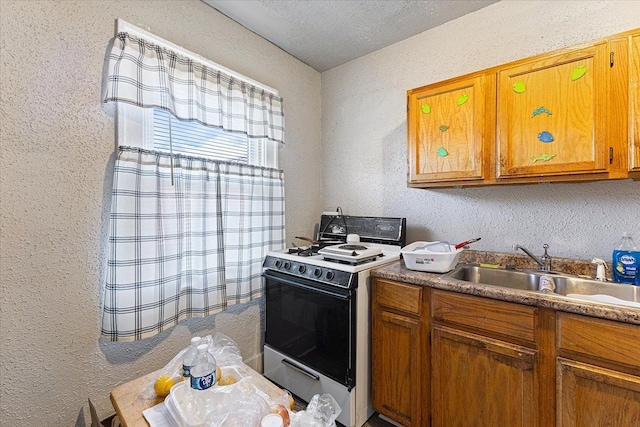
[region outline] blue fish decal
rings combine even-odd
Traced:
[[[548,132],[546,131],[544,131],[538,134],[538,138],[541,142],[545,143],[549,143],[553,141],[554,141],[554,139],[552,135]]]
[[[533,111],[531,118],[532,116],[532,118],[543,113],[546,113],[547,115],[548,116],[553,114],[543,106],[541,106],[539,107]]]

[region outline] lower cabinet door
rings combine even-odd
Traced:
[[[537,378],[536,369],[536,350],[441,326],[435,326],[432,338],[432,427],[453,427],[538,426],[539,400],[536,391]]]
[[[374,410],[406,426],[420,426],[420,410],[419,393],[421,382],[419,359],[420,350],[419,327],[419,320],[383,311],[374,313],[372,325],[372,390]]]
[[[640,426],[640,377],[566,359],[559,358],[557,365],[558,391],[557,414],[557,427],[580,426],[584,427],[597,426]]]

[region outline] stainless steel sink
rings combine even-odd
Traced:
[[[454,279],[474,283],[496,286],[518,290],[551,293],[547,291],[540,291],[540,279],[544,276],[552,279],[555,286],[553,293],[559,295],[588,300],[593,300],[593,295],[604,295],[600,302],[611,304],[640,303],[640,286],[598,281],[580,277],[544,271],[530,271],[497,269],[482,267],[476,265],[460,264],[451,272],[443,275],[442,278]],[[622,302],[606,297],[611,297],[623,300]]]
[[[563,295],[605,295],[631,302],[640,302],[640,286],[629,285],[611,282],[605,282],[586,279],[578,277],[553,276],[556,288],[554,292]]]
[[[469,282],[504,287],[521,290],[532,291],[539,291],[539,285],[540,275],[534,273],[517,270],[496,269],[464,264],[460,264],[451,272],[444,275],[443,277]]]

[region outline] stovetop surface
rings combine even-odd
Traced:
[[[366,245],[370,247],[376,247],[382,249],[382,256],[374,260],[355,265],[346,264],[329,260],[325,260],[323,255],[311,251],[307,251],[303,248],[293,248],[295,253],[289,253],[291,248],[278,251],[271,251],[266,255],[285,260],[294,261],[298,264],[302,263],[304,264],[352,273],[362,271],[390,263],[400,259],[400,246],[367,243]]]

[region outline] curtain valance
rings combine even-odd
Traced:
[[[282,98],[231,76],[186,57],[157,44],[123,32],[118,34],[114,40],[108,57],[103,102],[113,101],[130,103],[142,107],[153,107],[167,110],[174,114],[178,119],[196,121],[206,125],[218,127],[228,131],[245,133],[249,138],[265,138],[284,144],[284,118]]]

